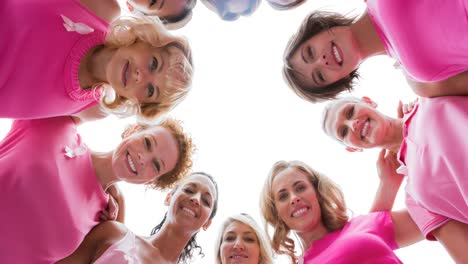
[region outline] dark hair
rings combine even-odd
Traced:
[[[170,24],[177,23],[185,19],[192,13],[192,10],[195,6],[197,1],[195,0],[186,0],[186,3],[184,8],[181,13],[170,16],[165,17],[161,17],[160,19],[165,25]]]
[[[185,247],[179,256],[178,263],[187,263],[194,255],[194,251],[198,249],[198,255],[204,256],[201,246],[198,245],[196,238],[198,230],[190,239]],[[217,212],[219,195],[217,183],[212,176],[204,172],[194,172],[190,175],[201,175],[207,177],[212,182],[215,187],[216,195],[216,199],[214,200],[213,207],[209,220],[213,219]],[[156,226],[152,229],[151,234],[152,235],[156,234],[162,227],[166,220],[167,216],[167,212],[166,212],[161,222]],[[174,187],[178,189],[178,186]]]
[[[307,0],[297,0],[293,2],[286,4],[281,4],[272,0],[267,0],[267,3],[273,8],[277,10],[281,10],[281,11],[285,10],[289,10],[297,7],[305,2]]]
[[[325,100],[335,99],[338,94],[344,91],[351,91],[353,82],[359,76],[357,69],[352,71],[348,76],[333,83],[322,87],[307,86],[302,84],[298,77],[298,72],[291,67],[290,60],[292,56],[298,49],[301,44],[319,33],[337,26],[349,26],[354,22],[355,18],[348,18],[338,13],[322,11],[312,11],[303,21],[297,32],[290,39],[285,50],[283,58],[284,61],[283,74],[285,80],[291,89],[300,97],[307,101],[313,102],[313,103]]]

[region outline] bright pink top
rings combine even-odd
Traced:
[[[103,252],[103,254],[92,264],[137,264],[141,263],[137,256],[138,249],[136,243],[136,239],[135,234],[128,230],[126,234],[122,239],[117,242],[113,244]]]
[[[0,6],[0,35],[3,39],[0,43],[0,59],[1,63],[0,78],[0,117],[19,119],[29,119],[68,115],[74,114],[97,103],[100,96],[100,91],[84,90],[80,88],[78,80],[78,73],[80,61],[90,48],[104,43],[108,24],[82,5],[76,0],[3,0]],[[95,31],[87,34],[82,34],[75,31],[68,32],[64,25],[64,20],[61,15],[65,16],[75,23],[84,23]]]
[[[402,164],[407,167],[400,170],[408,175],[408,181],[406,191],[416,202],[429,211],[461,222],[468,223],[468,182],[467,178],[468,166],[468,142],[467,138],[468,128],[468,97],[462,96],[447,96],[435,98],[420,98],[418,104],[412,112],[405,117],[403,133],[404,138],[399,153],[399,158]]]
[[[373,264],[377,263],[382,264],[389,264],[402,263],[392,251],[398,248],[396,243],[392,220],[389,212],[377,212],[353,218],[341,229],[328,234],[321,239],[314,242],[312,246],[304,255],[304,264]]]
[[[58,117],[46,119],[14,121],[11,130],[0,144],[0,235],[0,263],[31,264],[48,264],[53,263],[71,254],[80,244],[86,235],[98,222],[98,212],[106,207],[108,198],[99,183],[92,164],[90,154],[77,133],[76,126],[70,117]],[[72,158],[66,156],[65,148],[79,155]]]
[[[415,80],[428,82],[443,80],[449,77],[468,70],[468,0],[367,0],[367,11],[385,47],[388,54],[400,62],[407,74]]]

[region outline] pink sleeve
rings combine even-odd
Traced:
[[[448,222],[450,219],[444,216],[433,213],[420,205],[406,192],[406,197],[405,202],[409,213],[411,217],[421,231],[425,238],[432,241],[436,240],[432,233],[434,230]]]
[[[374,221],[377,227],[376,232],[378,232],[381,238],[384,239],[391,249],[394,250],[399,248],[397,243],[396,243],[394,227],[391,216],[391,212],[389,211],[380,211],[382,212],[377,212],[369,214],[368,216],[372,217],[375,219]]]

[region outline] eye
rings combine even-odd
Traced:
[[[195,192],[193,190],[189,188],[184,188],[186,189],[183,189],[185,193],[189,194],[193,194]]]
[[[306,50],[308,58],[311,60],[313,60],[314,56],[311,48],[309,46]]]
[[[341,130],[340,135],[341,133],[341,137],[343,140],[346,136],[348,132],[348,128],[346,127],[345,127]]]
[[[281,193],[278,198],[279,201],[285,201],[287,199],[288,195],[287,193]]]
[[[297,192],[301,192],[305,190],[306,189],[304,185],[301,184],[296,186],[296,190]]]
[[[210,207],[210,201],[207,199],[203,199],[203,204],[204,202],[205,206]]]
[[[155,89],[153,85],[154,84],[149,83],[151,84],[148,84],[147,93],[147,97],[149,98],[153,96]]]
[[[350,108],[346,114],[347,119],[351,119],[352,118],[354,113],[354,109],[355,109],[353,105],[351,108],[350,106]]]
[[[150,70],[151,72],[156,70],[158,66],[158,61],[155,56],[154,58],[153,56],[152,61],[150,66]]]
[[[227,236],[226,238],[225,236],[225,241],[229,241],[230,242],[235,240],[235,236]]]
[[[317,76],[320,82],[323,82],[321,83],[325,82],[325,79],[322,73],[323,72],[317,71]]]
[[[257,242],[256,241],[256,239],[252,237],[246,237],[245,236],[244,241],[251,243]]]
[[[152,148],[151,142],[149,138],[145,137],[144,139],[144,143],[147,150],[151,151],[151,146]]]
[[[154,160],[152,161],[154,162],[152,162],[155,169],[156,169],[157,173],[160,173],[160,163],[158,161]]]
[[[157,0],[150,0],[149,5],[149,7],[154,6],[152,5],[156,4]]]

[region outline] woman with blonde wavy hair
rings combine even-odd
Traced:
[[[0,96],[3,100],[0,109],[0,117],[20,119],[32,119],[56,116],[74,115],[86,120],[100,118],[111,112],[124,116],[138,114],[145,118],[154,118],[168,111],[182,100],[188,92],[192,77],[192,63],[189,45],[184,38],[170,34],[159,20],[148,17],[121,17],[110,24],[98,15],[86,1],[61,1],[45,4],[40,0],[19,1],[7,0],[0,12],[2,23],[0,33],[10,39],[0,43],[0,56],[5,70],[0,75]]]
[[[352,218],[348,218],[347,209],[343,194],[339,187],[326,176],[314,170],[306,164],[300,161],[278,161],[272,168],[262,190],[260,205],[263,216],[266,222],[266,227],[271,226],[274,231],[271,243],[274,251],[279,254],[288,254],[294,264],[298,259],[296,252],[297,248],[293,239],[289,237],[291,230],[296,234],[301,244],[302,258],[305,263],[402,263],[392,251],[398,248],[415,243],[423,238],[406,211],[396,212],[382,211]],[[383,172],[391,172],[388,168]],[[388,205],[382,204],[381,209]]]
[[[244,263],[247,264],[272,264],[272,251],[271,246],[264,232],[256,222],[250,215],[243,213],[228,217],[222,224],[215,246],[216,264]]]

